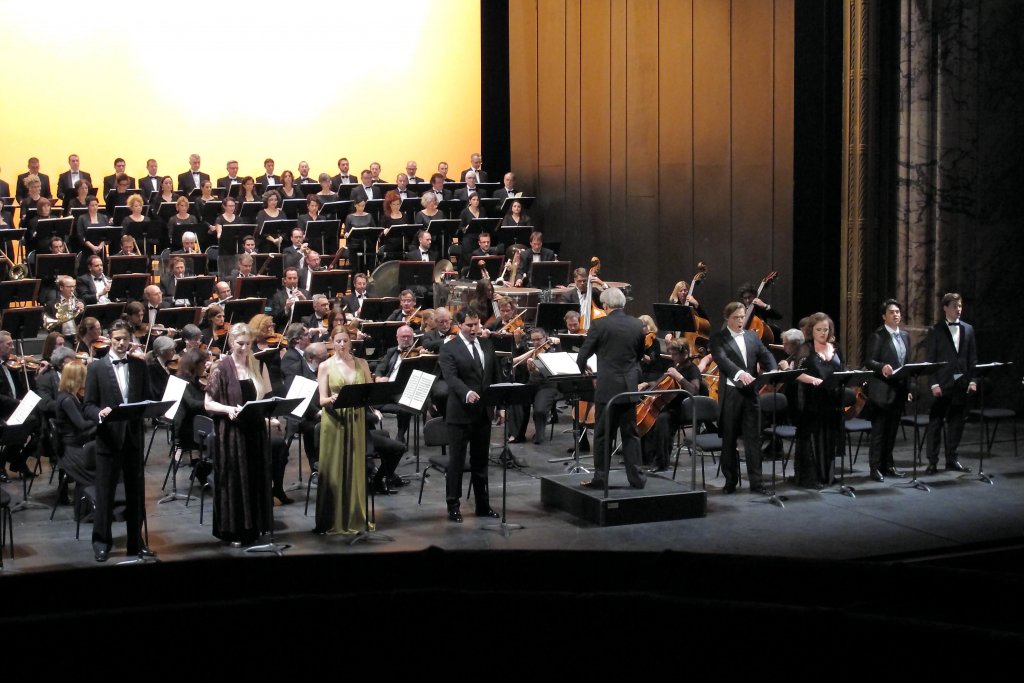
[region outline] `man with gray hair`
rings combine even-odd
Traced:
[[[610,287],[601,294],[600,301],[607,315],[594,320],[576,360],[582,373],[588,371],[587,361],[592,355],[597,355],[597,378],[595,395],[596,413],[596,425],[594,449],[595,467],[594,478],[580,483],[584,487],[603,488],[609,475],[610,465],[610,444],[616,431],[620,434],[627,478],[632,488],[643,489],[646,482],[645,474],[641,470],[641,444],[636,428],[636,396],[620,402],[610,403],[612,398],[622,392],[636,391],[642,380],[640,362],[644,354],[645,342],[644,326],[640,319],[624,314],[625,296],[619,288]]]

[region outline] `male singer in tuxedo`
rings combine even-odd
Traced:
[[[117,177],[124,174],[127,179],[129,188],[135,188],[135,178],[125,175],[126,163],[123,158],[115,158],[114,163],[115,173],[104,177],[103,182],[102,197],[106,197],[109,191],[117,191]]]
[[[750,492],[768,494],[762,483],[760,440],[758,430],[758,398],[754,383],[760,363],[762,371],[775,370],[777,366],[773,356],[764,346],[755,332],[743,329],[746,308],[740,301],[728,303],[724,309],[725,327],[713,335],[711,341],[713,359],[718,365],[720,381],[719,386],[723,450],[721,459],[722,471],[726,479],[724,494],[734,493],[738,485],[739,471],[737,444],[740,430],[743,436]]]
[[[151,158],[146,161],[147,174],[144,178],[140,178],[138,182],[138,188],[142,193],[143,198],[148,202],[152,194],[159,193],[162,177],[158,175],[158,162]]]
[[[367,298],[368,279],[364,273],[357,273],[353,275],[352,284],[352,293],[345,295],[342,299],[343,305],[347,306],[347,312],[355,316],[359,316],[363,301]]]
[[[178,175],[177,182],[178,192],[182,193],[188,196],[195,190],[201,188],[203,182],[210,179],[209,174],[200,171],[201,161],[200,155],[196,154],[191,154],[189,158],[190,170]]]
[[[596,419],[594,459],[595,470],[593,479],[581,483],[584,487],[603,488],[610,469],[610,445],[617,430],[620,434],[622,450],[628,482],[632,488],[643,489],[647,480],[641,469],[641,444],[636,428],[636,397],[609,405],[610,400],[620,392],[636,391],[642,380],[639,362],[643,357],[645,342],[643,323],[638,319],[624,313],[626,297],[619,288],[608,288],[601,295],[600,301],[607,315],[594,321],[577,356],[577,362],[581,372],[587,372],[587,359],[596,354],[598,367],[595,396]],[[605,411],[610,411],[610,419],[605,418]]]
[[[80,170],[80,157],[76,154],[72,154],[68,157],[69,169],[59,175],[57,194],[59,199],[63,200],[67,197],[74,196],[76,191],[75,186],[79,180],[84,180],[89,183],[89,187],[93,187],[90,173]]]
[[[350,163],[347,158],[341,157],[338,162],[339,173],[331,178],[331,186],[333,192],[338,193],[339,189],[342,185],[354,184],[358,181],[356,177],[349,174]]]
[[[264,162],[265,173],[256,178],[256,183],[260,193],[264,193],[268,189],[281,184],[280,177],[274,174],[275,164],[273,158],[267,158]]]
[[[239,163],[235,160],[229,160],[226,165],[227,175],[217,179],[217,187],[227,190],[229,195],[231,186],[241,183],[241,179],[238,175]]]
[[[361,183],[351,191],[350,198],[353,202],[367,201],[371,200],[382,199],[383,196],[379,187],[374,187],[372,173],[368,170],[361,171]]]
[[[535,262],[546,262],[555,261],[557,257],[553,250],[543,246],[543,234],[535,230],[529,237],[530,249],[518,253],[519,262],[516,268],[518,275],[514,286],[518,287],[525,286],[535,286],[530,281],[531,264]],[[542,286],[547,284],[541,282]]]
[[[482,157],[480,153],[472,153],[470,159],[470,167],[462,171],[460,180],[466,182],[467,175],[471,173],[475,174],[478,182],[484,183],[488,182],[487,172],[482,169]]]
[[[500,381],[500,370],[490,340],[480,338],[482,325],[479,315],[473,308],[468,308],[456,339],[442,346],[438,362],[449,389],[446,412],[449,447],[449,461],[446,482],[446,496],[449,521],[461,523],[463,519],[460,510],[463,468],[467,445],[469,449],[470,473],[476,504],[474,513],[479,517],[498,517],[489,504],[487,465],[493,410],[485,405],[490,385]],[[498,424],[502,424],[505,416],[503,409],[499,415]]]
[[[891,376],[910,360],[910,338],[908,333],[900,328],[902,317],[902,306],[896,299],[889,299],[882,303],[882,315],[883,325],[869,337],[865,366],[875,373],[868,384],[868,394],[872,410],[871,415],[872,425],[869,450],[870,478],[881,483],[885,476],[902,477],[906,474],[894,468],[893,451],[896,435],[908,396],[908,387],[905,379],[895,379]]]
[[[40,183],[40,193],[42,197],[52,199],[50,184],[48,175],[39,172],[40,164],[39,158],[32,157],[28,159],[26,172],[18,175],[15,188],[15,197],[19,201],[28,195],[28,190],[24,182],[27,177],[31,175],[35,175],[39,177]]]
[[[464,180],[466,186],[458,190],[454,194],[454,198],[463,202],[468,202],[470,196],[474,194],[478,195],[482,199],[487,198],[488,194],[477,187],[477,177],[476,173],[472,171],[464,172]]]
[[[408,182],[414,184],[423,183],[425,180],[417,175],[418,166],[416,162],[411,160],[406,163],[406,174],[408,178]]]
[[[937,472],[939,442],[941,437],[944,423],[946,428],[945,470],[971,472],[970,468],[962,465],[958,460],[957,449],[961,439],[965,421],[967,395],[978,390],[974,376],[977,359],[976,342],[973,327],[960,319],[962,311],[962,297],[957,293],[946,293],[942,299],[944,318],[931,329],[926,342],[926,357],[928,362],[947,362],[932,377],[931,391],[935,399],[929,413],[929,421],[926,434],[929,464],[925,474],[933,474]]]
[[[436,254],[431,252],[432,236],[426,229],[421,229],[416,234],[417,246],[406,253],[405,260],[410,261],[422,261],[435,262],[437,259]]]
[[[145,361],[128,355],[131,342],[131,333],[127,324],[119,321],[112,326],[110,334],[111,346],[107,355],[90,365],[86,380],[84,410],[86,417],[100,424],[96,433],[96,506],[92,539],[95,561],[106,562],[113,542],[111,532],[114,496],[118,481],[123,471],[126,500],[127,555],[154,556],[143,544],[141,537],[141,506],[144,493],[142,474],[143,462],[144,422],[140,420],[103,422],[115,406],[125,403],[134,403],[151,398]]]

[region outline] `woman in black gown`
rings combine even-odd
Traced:
[[[406,216],[401,210],[402,198],[396,190],[390,190],[384,197],[384,208],[381,226],[384,230],[380,239],[381,244],[378,254],[382,261],[401,257],[405,253],[402,237],[390,235],[390,230],[393,226],[407,224]]]
[[[241,408],[247,402],[261,399],[270,392],[270,379],[251,353],[252,336],[247,325],[239,323],[233,326],[228,335],[228,350],[210,374],[204,402],[205,408],[215,421],[213,531],[214,536],[235,545],[250,544],[269,529],[272,522],[272,508],[267,429],[264,419],[238,419]]]
[[[532,225],[530,217],[524,213],[523,209],[522,202],[518,200],[514,200],[511,204],[508,211],[503,218],[501,225],[515,227]]]
[[[94,483],[96,466],[95,453],[95,433],[97,429],[96,423],[85,416],[82,410],[82,402],[87,371],[85,363],[76,359],[65,363],[62,369],[58,393],[55,400],[55,430],[62,444],[64,453],[59,464],[61,470],[79,487],[85,487]],[[67,500],[67,479],[62,477],[58,489],[58,495],[61,500]]]
[[[256,218],[256,234],[259,241],[259,252],[264,253],[279,253],[283,240],[283,236],[271,233],[263,234],[263,226],[265,222],[279,220],[287,218],[280,207],[281,201],[280,196],[276,190],[272,189],[267,191],[263,196],[264,208],[259,211]]]
[[[294,184],[294,174],[289,170],[285,170],[281,176],[281,185],[278,189],[282,199],[282,204],[284,199],[300,199],[304,197],[302,190],[298,186]]]
[[[843,455],[842,420],[842,407],[843,385],[835,385],[829,381],[833,373],[845,369],[840,355],[834,345],[834,323],[825,313],[815,313],[804,320],[805,324],[803,330],[806,340],[800,354],[802,374],[797,378],[801,385],[800,401],[801,405],[795,461],[797,484],[806,487],[820,489],[832,484],[834,457]]]

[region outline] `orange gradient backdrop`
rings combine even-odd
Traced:
[[[18,74],[0,108],[0,177],[13,185],[31,155],[39,158],[53,189],[70,153],[77,153],[96,183],[113,171],[113,158],[125,157],[129,175],[143,177],[147,158],[157,159],[160,174],[174,176],[188,169],[189,153],[201,154],[203,170],[215,178],[225,175],[225,161],[236,158],[242,175],[261,175],[264,157],[275,158],[277,174],[307,159],[314,175],[322,171],[337,174],[337,158],[348,157],[354,175],[374,161],[382,163],[383,177],[390,182],[414,158],[425,178],[442,159],[450,164],[450,175],[468,166],[468,158],[480,145],[479,0],[443,0],[275,5],[199,2],[106,4],[103,10],[62,0],[47,5],[45,21],[34,3],[0,0],[0,14],[6,29],[0,45],[0,62]]]

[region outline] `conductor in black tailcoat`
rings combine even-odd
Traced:
[[[902,305],[894,299],[887,299],[882,305],[883,326],[869,336],[865,366],[875,373],[868,384],[868,395],[871,407],[871,427],[869,454],[870,476],[875,481],[883,482],[885,476],[901,477],[906,475],[894,467],[893,452],[896,435],[908,396],[907,380],[892,378],[893,373],[910,361],[910,338],[908,333],[899,327],[902,320]]]
[[[475,514],[479,517],[499,517],[489,506],[487,465],[493,410],[485,404],[490,385],[500,381],[499,367],[490,340],[478,338],[482,331],[482,324],[478,314],[470,307],[466,315],[457,338],[441,347],[439,363],[444,379],[450,388],[447,403],[446,415],[449,443],[449,461],[446,482],[446,493],[448,516],[451,521],[462,522],[460,507],[463,467],[467,446],[469,450],[471,476],[476,504]],[[498,422],[503,422],[505,411],[501,411]]]
[[[970,468],[959,464],[957,453],[965,422],[967,394],[976,392],[977,386],[974,376],[977,360],[976,340],[973,327],[960,319],[962,311],[962,297],[957,293],[946,293],[942,300],[944,319],[933,326],[926,342],[926,356],[928,362],[946,362],[932,378],[931,390],[935,400],[930,410],[926,438],[929,463],[926,474],[937,473],[939,443],[945,422],[946,431],[945,470],[971,472]]]
[[[100,424],[96,434],[96,504],[92,540],[95,559],[100,563],[107,560],[112,544],[111,532],[114,496],[118,481],[123,471],[126,498],[125,519],[127,527],[127,555],[153,555],[142,543],[140,505],[143,494],[141,470],[143,465],[144,424],[142,420],[102,422],[113,408],[123,403],[134,403],[150,398],[146,361],[128,355],[132,333],[126,323],[117,321],[110,331],[111,346],[107,355],[90,365],[86,381],[84,411],[87,418]]]
[[[619,288],[608,288],[601,295],[600,302],[608,315],[595,319],[587,333],[587,338],[577,356],[577,362],[581,371],[586,371],[588,357],[597,354],[597,378],[595,396],[596,411],[595,450],[595,472],[593,480],[582,482],[583,486],[603,488],[610,465],[609,445],[616,430],[620,431],[627,478],[631,487],[639,489],[644,487],[646,482],[645,474],[641,471],[641,444],[636,428],[636,397],[609,405],[612,398],[619,393],[637,391],[642,380],[640,362],[644,354],[645,339],[643,323],[638,319],[624,314],[625,296]],[[605,411],[610,411],[609,419],[605,419]]]
[[[724,492],[728,494],[736,490],[739,477],[737,443],[739,434],[742,430],[750,491],[760,493],[767,493],[762,484],[760,441],[758,430],[758,399],[754,382],[760,365],[762,371],[774,370],[777,366],[773,356],[765,347],[756,333],[743,329],[745,306],[739,301],[727,304],[724,311],[726,326],[711,337],[712,357],[718,365],[723,450],[721,464],[726,480]]]

